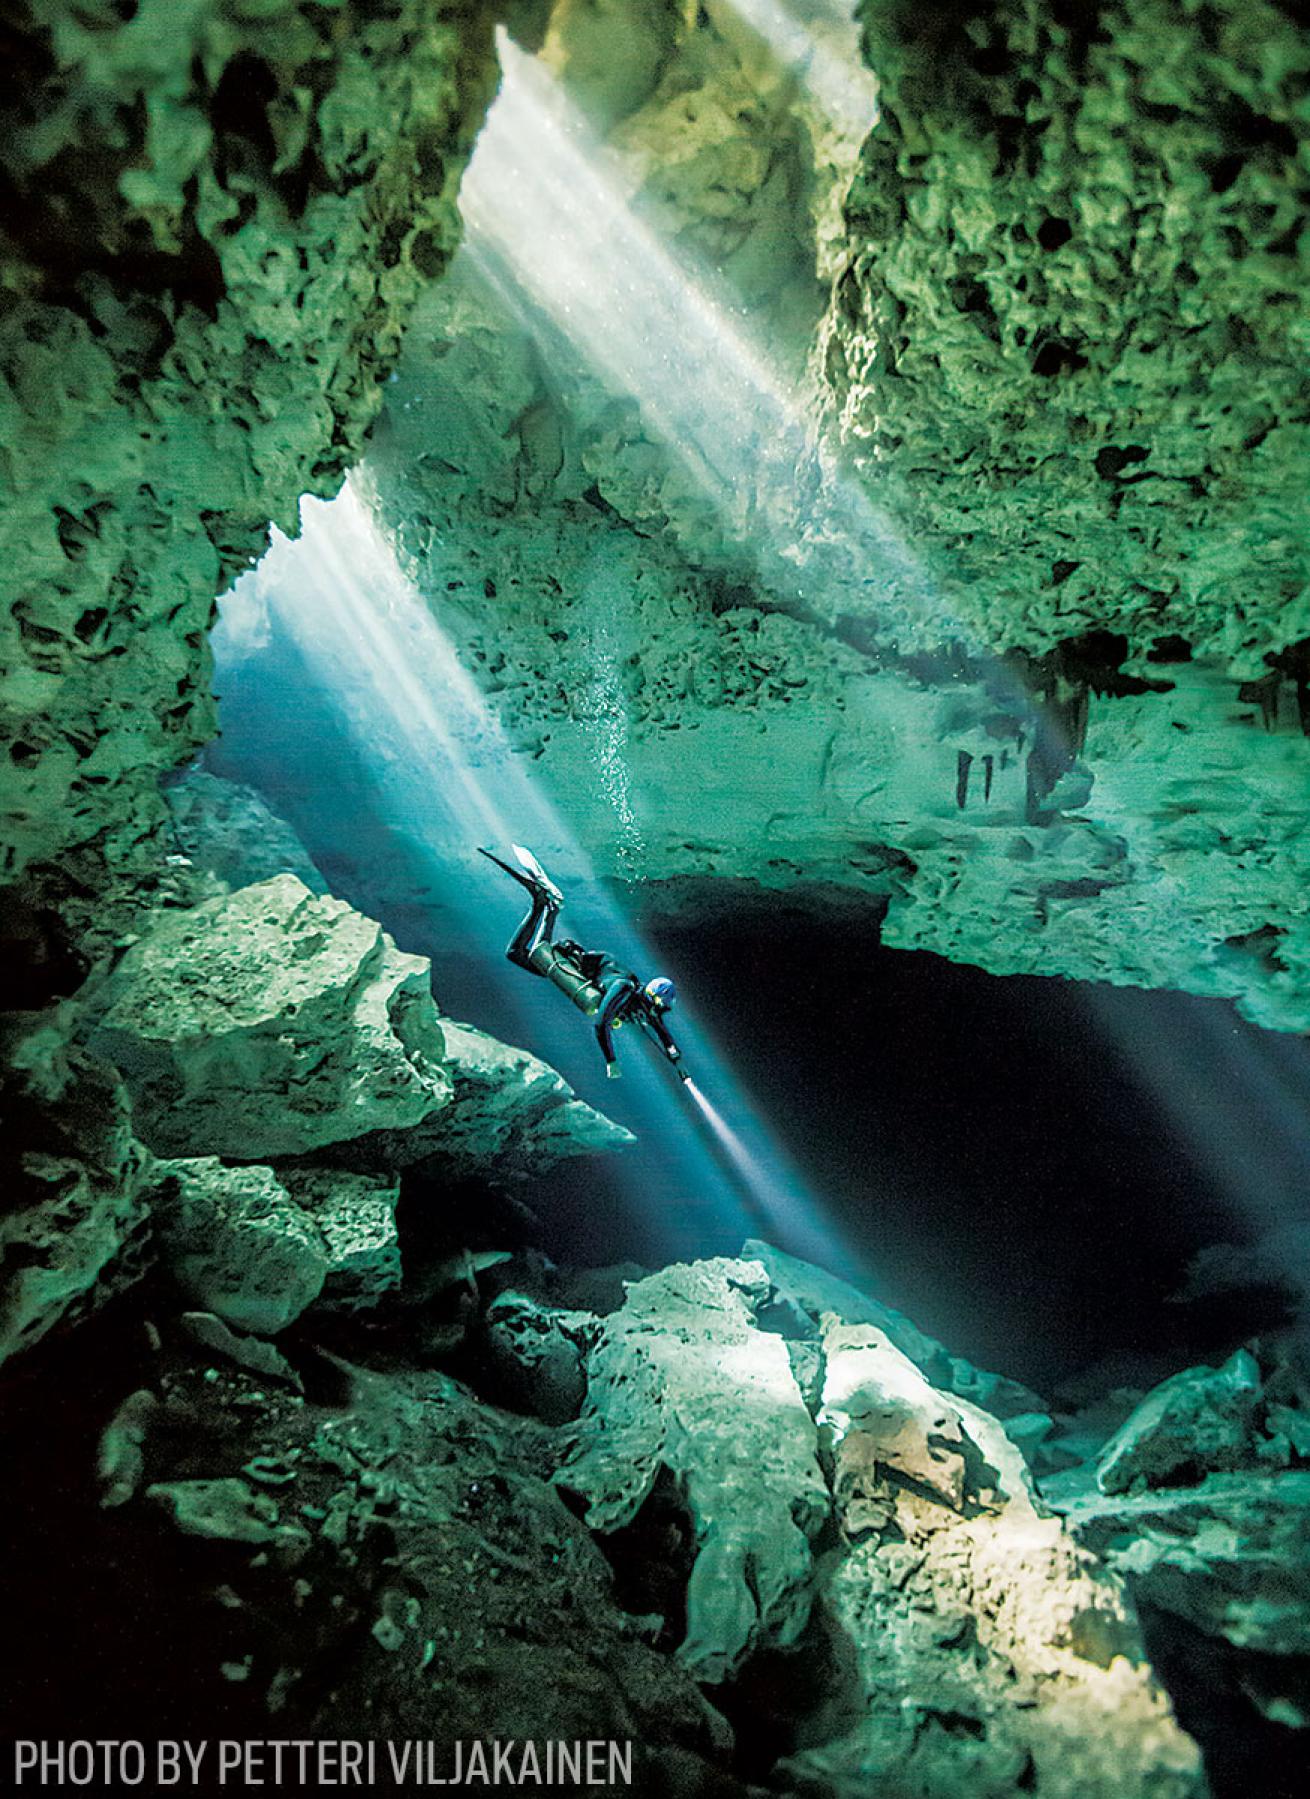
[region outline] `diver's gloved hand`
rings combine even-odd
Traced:
[[[611,1062],[607,1063],[607,1076],[611,1079],[621,1078],[622,1072],[622,1068],[616,1060]]]

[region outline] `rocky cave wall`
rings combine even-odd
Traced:
[[[1138,652],[1172,636],[1255,681],[1310,630],[1305,488],[1309,419],[1303,373],[1306,348],[1307,44],[1294,7],[1271,4],[1049,6],[1024,0],[923,9],[896,1],[862,6],[866,56],[879,74],[882,112],[847,200],[849,250],[824,331],[824,376],[842,436],[865,480],[932,558],[937,613],[896,613],[896,641],[930,647],[960,621],[993,650],[1038,650],[1091,630],[1123,633]]]
[[[444,265],[457,236],[455,197],[461,168],[495,81],[490,15],[474,5],[375,0],[337,6],[214,4],[179,9],[168,0],[74,6],[37,0],[14,9],[6,35],[3,377],[4,732],[3,877],[24,949],[40,951],[50,904],[107,935],[109,897],[159,872],[157,775],[189,757],[215,730],[205,638],[218,592],[262,551],[271,521],[294,533],[301,493],[331,493],[359,454],[412,301]]]

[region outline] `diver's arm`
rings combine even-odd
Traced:
[[[630,977],[617,979],[606,989],[604,999],[596,1018],[595,1034],[607,1067],[607,1076],[617,1078],[621,1072],[614,1047],[612,1031],[636,989],[635,983]]]
[[[676,1043],[659,1013],[649,1008],[643,1008],[639,1015],[639,1021],[642,1026],[654,1039],[669,1061],[676,1065],[681,1063],[682,1053]]]

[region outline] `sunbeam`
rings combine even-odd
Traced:
[[[258,568],[239,580],[225,601],[214,645],[221,674],[284,635],[348,728],[376,781],[377,805],[407,850],[444,929],[485,969],[485,982],[508,991],[536,1050],[552,1061],[569,1062],[558,1050],[579,1027],[568,1009],[505,961],[502,949],[520,908],[518,894],[476,854],[479,843],[529,843],[567,892],[567,922],[635,969],[652,973],[652,956],[597,878],[584,851],[530,774],[432,613],[400,567],[356,489],[348,483],[336,501],[303,501],[301,537],[293,542],[279,533]],[[737,1127],[699,1098],[700,1114],[687,1108],[682,1085],[642,1054],[640,1041],[625,1045],[622,1097],[595,1081],[590,1094],[661,1151],[664,1185],[653,1194],[651,1167],[643,1165],[628,1184],[646,1203],[671,1207],[677,1230],[728,1246],[759,1230],[829,1267],[850,1269],[851,1255],[824,1223],[821,1209],[779,1147],[768,1139],[725,1056],[699,1020],[679,1017],[678,1037],[688,1063]],[[602,1072],[594,1050],[586,1068]]]

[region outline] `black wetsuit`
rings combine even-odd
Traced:
[[[677,1063],[681,1055],[661,1016],[661,1007],[647,995],[642,979],[605,952],[590,951],[572,940],[552,941],[552,935],[562,902],[555,891],[524,880],[532,895],[532,906],[508,946],[506,957],[517,965],[552,982],[583,1012],[594,1019],[594,1032],[610,1075],[618,1071],[612,1032],[615,1026],[630,1019],[653,1035],[670,1061]]]

